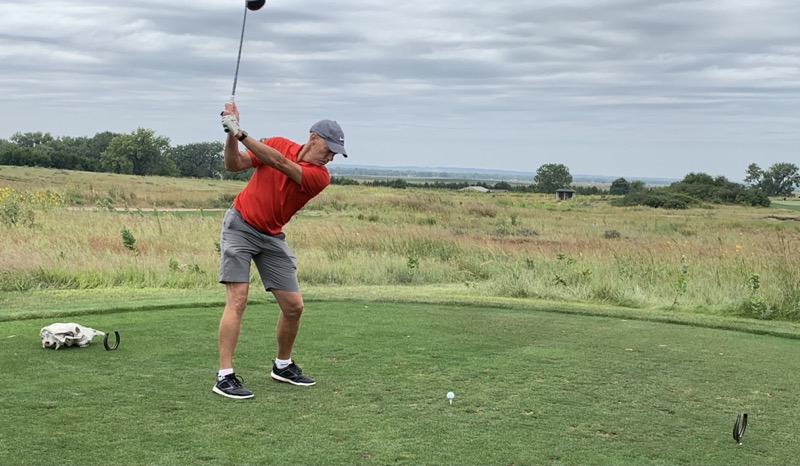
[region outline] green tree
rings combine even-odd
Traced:
[[[72,170],[87,170],[90,165],[88,162],[89,156],[89,151],[88,144],[89,138],[85,137],[76,137],[65,136],[55,140],[48,145],[54,150],[51,156],[51,164],[52,168]]]
[[[763,177],[763,170],[755,163],[751,163],[748,167],[746,173],[745,182],[752,185],[756,185],[760,183]]]
[[[49,133],[35,132],[24,133],[18,132],[11,136],[10,140],[11,144],[5,144],[0,149],[0,160],[2,164],[10,165],[25,166],[51,167],[51,158],[53,154],[52,144],[54,139]]]
[[[177,169],[178,176],[186,177],[205,178],[219,177],[224,170],[223,149],[223,143],[215,142],[194,143],[175,147],[168,151],[168,156],[174,163]]]
[[[573,178],[566,166],[562,164],[544,164],[538,168],[534,180],[538,192],[545,193],[555,193],[557,189],[563,188],[567,188],[571,185]]]
[[[629,193],[640,193],[645,191],[646,189],[646,185],[643,181],[639,180],[634,180],[629,183]]]
[[[177,173],[174,162],[167,157],[166,153],[170,147],[169,138],[156,136],[153,130],[139,128],[129,134],[123,134],[112,138],[108,146],[102,153],[100,158],[101,164],[104,170],[116,173],[123,173],[139,175],[152,175],[171,176]]]
[[[8,143],[0,144],[0,165],[28,166],[45,167],[51,167],[51,162],[52,148],[44,145],[33,147],[22,147],[16,144]]]
[[[26,161],[25,166],[31,166],[49,168],[52,166],[52,159],[53,149],[47,145],[44,144],[33,147],[28,147],[24,148]]]
[[[20,147],[31,148],[50,143],[54,140],[53,136],[49,133],[35,132],[22,133],[18,132],[11,136],[10,140],[15,143]]]
[[[621,177],[613,181],[611,185],[609,190],[609,194],[614,195],[626,195],[630,190],[630,184],[626,179]]]
[[[791,163],[776,163],[772,165],[766,170],[762,170],[757,164],[753,163],[748,166],[745,182],[749,183],[768,196],[791,196],[796,188],[800,186],[800,171],[796,165]]]
[[[0,139],[0,165],[9,165],[18,166],[22,164],[23,149],[18,146],[18,145],[3,139]]]
[[[713,198],[713,194],[717,191],[717,184],[712,176],[705,173],[689,173],[682,181],[670,184],[672,191],[680,192],[697,199],[709,200]]]
[[[106,172],[122,174],[133,174],[133,163],[128,157],[127,153],[134,149],[127,147],[123,147],[129,143],[125,136],[120,136],[114,139],[107,149],[100,155],[100,166],[102,171]]]
[[[775,163],[769,169],[764,172],[763,180],[768,182],[772,192],[764,192],[768,195],[781,196],[791,196],[796,188],[800,186],[800,172],[796,164],[788,163]]]
[[[87,142],[91,154],[99,159],[100,154],[107,148],[112,140],[116,137],[122,135],[119,133],[115,133],[108,131],[97,133]]]
[[[87,141],[87,157],[83,163],[87,171],[102,171],[101,160],[101,155],[108,147],[111,141],[116,137],[122,135],[119,133],[115,133],[108,131],[97,133]]]

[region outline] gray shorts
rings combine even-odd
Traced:
[[[224,215],[220,238],[220,249],[221,253],[219,283],[245,283],[250,281],[250,262],[254,262],[259,272],[261,279],[266,290],[299,291],[299,285],[296,272],[297,262],[295,257],[286,243],[284,234],[272,235],[266,234],[248,224],[232,206]]]

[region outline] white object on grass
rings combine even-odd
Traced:
[[[452,406],[452,401],[455,395],[454,396],[454,392],[450,391],[451,392],[448,392],[446,396],[449,401],[449,402]]]
[[[43,348],[51,348],[58,349],[63,346],[75,346],[84,347],[89,345],[94,336],[104,336],[106,333],[74,323],[55,323],[41,329],[40,334]]]

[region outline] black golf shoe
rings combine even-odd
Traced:
[[[229,374],[215,384],[212,390],[213,392],[226,397],[234,399],[247,399],[251,398],[255,395],[242,385],[243,379],[235,374]]]
[[[273,361],[271,376],[274,380],[300,386],[311,386],[315,384],[315,380],[307,376],[303,375],[302,370],[293,362],[288,366],[282,369],[278,369],[275,363]]]

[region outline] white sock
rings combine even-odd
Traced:
[[[226,369],[221,369],[218,371],[218,375],[217,377],[218,381],[219,381],[223,380],[226,376],[234,373],[234,371],[231,367]]]
[[[279,369],[283,369],[290,365],[292,362],[292,358],[284,360],[275,358],[275,362],[276,366]]]

